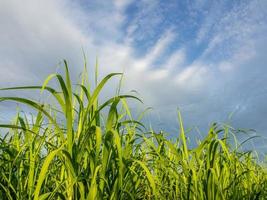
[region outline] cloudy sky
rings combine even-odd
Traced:
[[[250,128],[256,129],[262,138],[255,143],[258,149],[266,150],[267,124],[267,55],[267,0],[261,0],[206,0],[183,0],[179,1],[171,0],[141,0],[137,1],[129,0],[100,0],[96,1],[86,0],[0,0],[0,87],[36,84],[41,84],[47,75],[60,70],[58,66],[59,62],[66,58],[69,62],[73,78],[77,78],[83,67],[82,47],[86,54],[92,69],[97,56],[99,60],[100,77],[112,72],[125,72],[124,91],[138,90],[138,95],[145,101],[145,107],[154,107],[147,117],[153,126],[167,130],[173,135],[177,134],[177,106],[181,109],[187,129],[196,125],[201,131],[205,131],[212,121],[226,122],[230,113],[234,113],[231,122],[235,127]],[[1,121],[6,118],[2,115],[8,115],[7,104],[0,104]]]

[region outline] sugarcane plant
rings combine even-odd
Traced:
[[[196,200],[207,199],[267,199],[267,171],[251,151],[243,151],[231,144],[229,135],[237,133],[235,129],[228,125],[216,123],[212,124],[206,137],[195,146],[189,149],[188,136],[184,128],[180,110],[177,117],[180,130],[176,138],[168,139],[163,131],[157,133],[151,128],[147,128],[142,122],[143,113],[134,120],[128,101],[137,101],[143,103],[139,98],[133,95],[116,93],[113,97],[105,100],[98,98],[101,92],[108,81],[115,76],[123,77],[122,73],[111,73],[98,82],[98,74],[96,69],[94,90],[88,78],[86,63],[79,83],[75,85],[71,81],[68,64],[64,60],[65,76],[57,73],[49,75],[41,86],[28,86],[5,88],[1,89],[0,102],[12,101],[24,105],[32,109],[32,115],[22,111],[18,111],[15,117],[8,123],[0,125],[0,199],[32,199],[36,200],[53,199],[79,199],[83,200],[106,199],[114,200],[137,199],[192,199]],[[42,93],[50,94],[51,98],[44,102],[29,98],[1,95],[9,90],[38,90]],[[58,87],[49,86],[52,79],[57,81]]]

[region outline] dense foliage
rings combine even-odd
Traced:
[[[180,112],[178,112],[180,130],[179,137],[172,140],[166,139],[164,132],[156,133],[152,130],[148,131],[141,122],[142,113],[137,121],[132,117],[127,101],[131,99],[141,101],[134,96],[117,94],[113,97],[100,104],[98,98],[101,91],[108,80],[114,76],[122,76],[116,73],[106,76],[96,87],[92,90],[87,77],[86,67],[79,84],[73,89],[66,62],[64,62],[66,75],[52,74],[47,78],[42,86],[32,86],[1,89],[3,94],[5,90],[40,90],[52,96],[55,100],[44,103],[23,97],[0,97],[0,102],[13,101],[26,105],[35,110],[36,114],[30,119],[29,115],[19,112],[13,121],[8,124],[1,124],[0,153],[0,199],[32,199],[36,200],[53,199],[112,199],[116,200],[135,199],[193,199],[197,200],[204,199],[267,199],[267,173],[265,168],[258,163],[251,152],[243,152],[231,146],[228,142],[229,134],[236,131],[228,125],[213,124],[206,136],[196,147],[189,150]],[[48,86],[51,79],[56,79],[59,85],[57,89]]]

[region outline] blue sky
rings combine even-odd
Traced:
[[[253,128],[263,137],[259,140],[255,141],[257,148],[266,151],[267,123],[267,69],[266,65],[267,61],[267,0],[236,0],[210,1],[198,0],[194,1],[184,0],[179,1],[169,0],[160,1],[156,0],[100,0],[96,1],[82,0],[30,0],[24,1],[0,0],[0,87],[19,85],[41,84],[48,74],[60,70],[56,65],[64,58],[69,61],[73,79],[82,71],[82,58],[81,47],[85,49],[90,65],[93,66],[95,58],[99,57],[101,77],[110,72],[125,72],[124,91],[137,90],[145,103],[145,107],[153,106],[154,110],[147,117],[154,127],[162,128],[175,135],[178,129],[176,114],[177,106],[181,109],[187,127],[197,126],[204,132],[212,121],[226,121],[230,113],[234,113],[231,123],[236,127]],[[8,114],[7,105],[1,104],[0,109],[2,121]],[[112,95],[112,88],[106,88],[106,95]]]

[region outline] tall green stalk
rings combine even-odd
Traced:
[[[11,101],[26,105],[33,110],[33,119],[29,119],[29,114],[18,113],[14,120],[7,124],[0,124],[0,199],[79,199],[83,200],[104,199],[114,200],[123,199],[156,199],[160,200],[173,199],[199,200],[203,199],[267,199],[267,173],[266,168],[251,152],[240,151],[240,145],[231,146],[231,142],[227,142],[235,130],[228,126],[217,124],[213,124],[205,138],[194,149],[190,147],[180,112],[178,112],[180,131],[177,138],[167,139],[165,132],[156,133],[152,130],[148,131],[140,119],[145,113],[141,113],[140,118],[134,120],[128,101],[133,100],[142,102],[138,97],[119,93],[120,88],[114,96],[105,100],[99,98],[100,93],[111,78],[123,75],[119,73],[111,73],[98,82],[98,63],[96,64],[95,77],[95,86],[93,90],[87,74],[87,63],[85,58],[84,70],[76,87],[72,84],[67,62],[64,60],[65,75],[53,74],[47,77],[42,86],[30,86],[7,88],[1,88],[1,94],[6,90],[38,90],[44,93],[49,93],[54,98],[44,103],[23,97],[1,96],[0,102]],[[56,79],[58,84],[57,89],[49,86],[51,79]],[[120,86],[122,82],[120,78]]]

